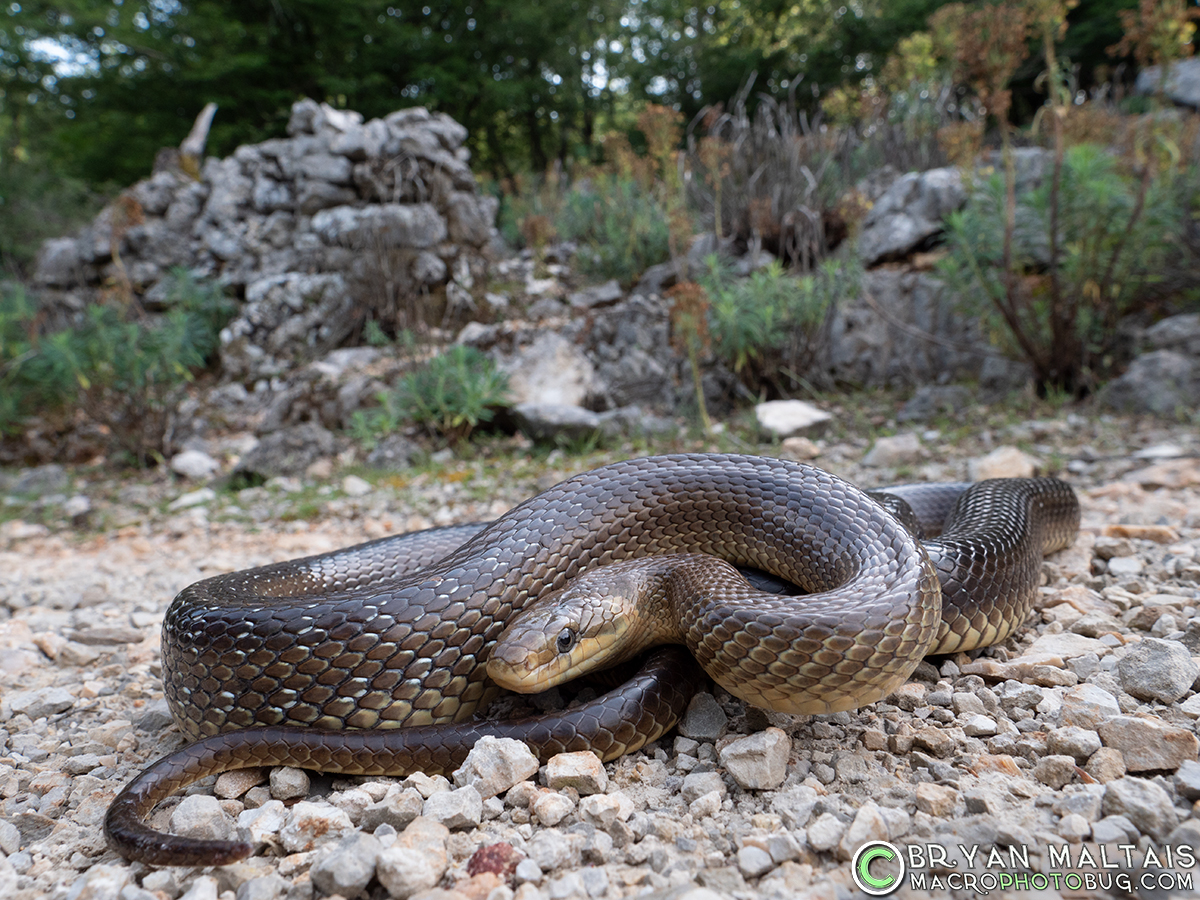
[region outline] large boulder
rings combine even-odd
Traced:
[[[858,240],[858,252],[866,266],[872,266],[884,261],[903,257],[918,249],[931,238],[942,231],[944,218],[964,205],[967,198],[960,171],[956,168],[939,168],[920,173],[908,173],[897,178],[875,203],[865,219]]]

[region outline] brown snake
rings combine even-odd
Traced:
[[[1078,526],[1079,508],[1071,488],[1053,478],[986,482],[972,488],[913,486],[896,490],[917,506],[916,520],[936,531],[950,506],[954,507],[941,540],[922,543],[883,506],[856,488],[815,467],[768,458],[727,455],[679,455],[624,461],[576,476],[518,506],[492,524],[431,534],[429,546],[409,555],[402,538],[389,538],[321,555],[207,579],[182,591],[166,613],[162,647],[164,682],[174,717],[189,736],[202,738],[142,772],[114,801],[104,823],[110,842],[123,855],[155,864],[218,864],[251,854],[247,843],[197,840],[156,833],[141,822],[157,802],[200,777],[234,768],[286,764],[354,775],[454,770],[481,733],[523,737],[543,759],[564,749],[594,748],[605,760],[636,749],[670,729],[703,678],[688,654],[669,647],[652,653],[635,680],[584,707],[516,723],[466,722],[496,691],[484,671],[491,649],[513,614],[589,569],[619,560],[675,553],[706,553],[796,584],[811,596],[774,601],[761,613],[717,605],[707,640],[733,662],[713,677],[774,708],[815,713],[853,708],[881,698],[905,680],[925,653],[981,646],[1003,639],[1021,622],[1033,601],[1042,554],[1070,543]]]

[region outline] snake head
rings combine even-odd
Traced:
[[[601,566],[584,572],[559,590],[539,598],[514,617],[491,652],[487,665],[488,676],[503,688],[524,693],[540,692],[592,671],[607,668],[632,658],[652,644],[642,622],[655,612],[653,598],[661,592],[665,557],[649,557]]]

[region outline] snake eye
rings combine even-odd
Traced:
[[[558,636],[556,640],[556,648],[559,653],[567,653],[574,645],[576,638],[575,632],[571,629],[564,629]]]

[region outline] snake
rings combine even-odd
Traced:
[[[155,865],[216,865],[243,858],[255,850],[248,842],[200,839],[155,832],[144,821],[157,803],[201,777],[238,768],[288,764],[336,773],[374,775],[453,771],[483,734],[523,739],[543,761],[563,750],[591,749],[607,762],[666,734],[708,677],[758,705],[789,712],[832,712],[874,703],[904,682],[927,653],[974,648],[1001,640],[1022,623],[1036,593],[1042,554],[1070,544],[1079,526],[1079,504],[1068,484],[1049,478],[896,487],[890,505],[816,466],[768,457],[728,454],[678,454],[620,461],[569,478],[488,523],[382,539],[327,553],[208,578],[186,588],[172,601],[164,618],[161,652],[165,694],[174,719],[192,743],[149,766],[117,795],[105,818],[105,835],[119,854]],[[573,583],[643,561],[653,569],[663,557],[701,555],[774,577],[805,594],[724,597],[728,584],[707,588],[706,638],[651,650],[633,679],[589,703],[557,713],[505,722],[476,717],[500,690],[488,667],[498,640],[524,609],[558,601]],[[937,539],[917,539],[925,528]]]

